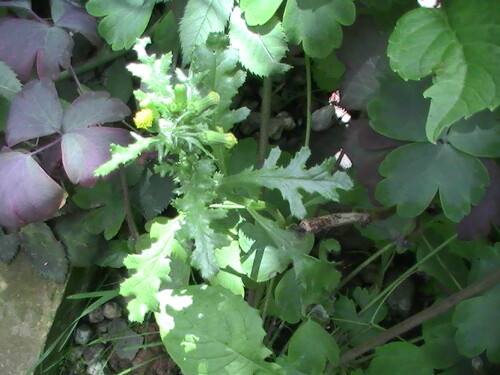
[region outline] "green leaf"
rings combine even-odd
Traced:
[[[331,364],[336,365],[339,361],[339,348],[334,338],[322,327],[317,323],[312,320],[306,320],[294,333],[289,343],[288,352],[288,359],[292,361],[294,368],[305,374],[313,375],[322,374],[325,368],[327,358]]]
[[[184,16],[180,22],[179,32],[184,61],[187,63],[191,61],[191,56],[196,46],[201,45],[205,43],[210,33],[223,32],[226,26],[234,5],[234,0],[215,0],[211,1],[199,0],[189,0],[184,11]]]
[[[378,184],[376,191],[376,198],[386,206],[397,205],[397,213],[404,217],[413,217],[418,215],[426,209],[439,190],[441,204],[445,215],[450,219],[457,222],[470,212],[471,206],[480,201],[489,182],[487,170],[479,160],[469,155],[461,153],[447,144],[439,144],[435,145],[426,143],[417,144],[415,143],[402,146],[388,154],[380,166],[379,171],[386,178]]]
[[[422,346],[422,349],[434,369],[443,369],[448,368],[462,360],[463,358],[458,351],[455,342],[454,337],[456,329],[451,325],[451,313],[448,312],[424,323],[422,327],[422,332],[425,342]]]
[[[60,283],[64,283],[69,267],[69,263],[63,246],[54,236],[49,226],[45,223],[39,223],[31,224],[22,228],[19,233],[21,242],[20,245],[24,252],[27,256],[30,263],[35,270],[45,277],[53,281]]]
[[[169,10],[152,28],[152,35],[153,43],[159,47],[161,51],[165,53],[178,50],[180,46],[179,34],[178,29],[178,23],[173,12]]]
[[[248,27],[243,19],[239,8],[235,7],[231,16],[229,33],[231,45],[239,51],[240,61],[243,66],[255,75],[267,77],[273,75],[283,74],[291,68],[291,66],[280,62],[285,55],[287,48],[285,37],[281,23],[274,17],[269,20],[266,24],[262,26]]]
[[[169,206],[174,195],[173,191],[175,187],[175,185],[171,177],[168,176],[162,177],[158,174],[154,174],[150,171],[148,169],[141,180],[139,192],[139,199],[143,216],[148,220],[152,219],[163,211]]]
[[[365,373],[367,375],[379,375],[383,374],[400,375],[433,375],[434,373],[432,366],[421,348],[405,342],[394,342],[375,348],[376,357],[372,360],[368,369]]]
[[[295,44],[303,43],[303,49],[308,56],[316,58],[325,58],[331,53],[333,49],[340,46],[342,39],[342,30],[340,25],[351,25],[355,20],[355,7],[352,0],[287,0],[287,4],[285,10],[283,18],[283,26],[287,37],[290,43]]]
[[[500,104],[500,41],[498,34],[500,23],[500,2],[484,0],[480,1],[453,0],[446,2],[441,9],[420,8],[409,12],[399,20],[395,30],[390,38],[388,52],[392,69],[400,74],[403,78],[417,80],[432,73],[436,75],[432,86],[423,93],[425,97],[431,98],[431,105],[426,124],[426,132],[428,139],[435,143],[441,133],[459,119],[468,117],[481,110],[488,108],[492,110]]]
[[[240,0],[240,7],[244,14],[245,22],[250,26],[262,25],[269,21],[276,12],[283,0]]]
[[[273,375],[282,373],[277,365],[264,361],[272,352],[261,343],[266,333],[262,327],[263,323],[257,310],[253,309],[242,299],[226,289],[214,286],[196,285],[180,290],[166,290],[157,294],[160,302],[160,312],[155,314],[163,342],[169,354],[185,375],[252,375],[256,374],[265,375]]]
[[[425,122],[429,107],[429,101],[423,98],[422,94],[425,88],[429,85],[429,80],[423,80],[416,82],[405,82],[393,73],[384,75],[379,79],[380,87],[378,94],[369,102],[367,107],[370,120],[370,126],[379,133],[391,138],[404,141],[413,141],[417,142],[428,141],[425,132]]]
[[[111,46],[114,51],[130,48],[134,43],[136,38],[140,37],[145,30],[151,16],[152,10],[155,4],[155,0],[89,0],[86,6],[87,11],[92,15],[98,17],[105,17],[101,21],[98,27],[99,32]]]
[[[289,269],[282,277],[276,287],[275,292],[275,297],[278,310],[279,318],[289,323],[294,324],[298,323],[302,316],[301,291],[303,290],[299,284],[297,278],[293,269]]]
[[[277,148],[273,148],[261,169],[257,170],[249,168],[238,174],[227,177],[222,180],[222,185],[235,188],[262,186],[271,189],[278,189],[285,200],[289,202],[292,215],[298,218],[304,218],[306,214],[306,210],[302,202],[303,195],[299,190],[309,193],[317,193],[326,198],[333,201],[338,201],[339,197],[338,192],[339,189],[348,190],[352,187],[352,182],[346,173],[342,172],[330,173],[333,169],[335,160],[331,159],[325,160],[322,164],[306,169],[305,164],[311,153],[310,150],[304,147],[295,156],[285,168],[276,166],[282,152]]]
[[[125,103],[127,103],[132,93],[132,77],[130,72],[126,68],[126,59],[120,58],[113,63],[110,67],[106,69],[103,73],[102,79],[104,82],[103,86],[112,96],[120,99]]]
[[[480,355],[485,350],[489,360],[494,363],[500,363],[500,326],[497,321],[500,315],[500,288],[497,284],[497,287],[489,291],[484,295],[466,300],[456,306],[452,321],[457,330],[455,337],[455,341],[460,353],[470,358]]]
[[[446,138],[456,149],[475,156],[482,157],[488,157],[493,158],[500,157],[500,124],[498,112],[483,111],[474,115],[466,120],[460,120],[453,124]]]
[[[334,53],[330,53],[329,55],[324,58],[320,59],[313,59],[312,74],[314,79],[316,83],[321,90],[328,91],[335,91],[339,86],[340,80],[345,70],[344,66],[338,59]]]
[[[8,65],[1,61],[0,62],[0,95],[6,97],[10,102],[14,97],[21,89],[22,85],[18,79],[16,74]]]
[[[128,302],[129,320],[137,322],[142,322],[147,311],[160,311],[156,294],[165,283],[171,287],[183,285],[176,285],[175,282],[180,280],[174,280],[170,277],[172,256],[183,258],[187,258],[187,255],[180,244],[174,237],[176,233],[180,228],[180,219],[178,218],[169,220],[164,218],[157,218],[151,225],[149,234],[142,235],[137,243],[137,249],[143,251],[137,255],[130,255],[125,258],[124,263],[128,270],[136,271],[120,285],[120,295],[134,297]]]

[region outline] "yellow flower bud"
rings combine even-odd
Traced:
[[[148,108],[144,108],[137,112],[133,119],[136,127],[139,129],[146,129],[150,128],[153,124],[154,115],[152,110]]]

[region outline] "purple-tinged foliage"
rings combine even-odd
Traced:
[[[481,159],[488,171],[490,182],[482,199],[476,206],[472,207],[471,212],[458,223],[457,228],[458,237],[462,240],[470,240],[487,236],[491,228],[491,224],[500,225],[500,168],[492,159]]]
[[[59,185],[46,174],[30,155],[4,148],[0,154],[0,175],[2,178],[0,181],[0,225],[8,227],[17,227],[46,219],[53,215],[64,203],[65,199],[65,192]]]
[[[74,43],[67,30],[81,33],[95,45],[100,41],[96,29],[98,23],[94,18],[85,13],[84,9],[78,5],[59,0],[58,1],[60,11],[54,25],[40,19],[34,20],[25,19],[7,18],[0,19],[0,59],[10,66],[18,75],[21,81],[26,82],[30,77],[34,63],[39,77],[57,78],[60,73],[60,67],[66,69],[70,67],[72,50]]]
[[[31,4],[30,0],[10,0],[6,1],[0,1],[0,7],[8,7],[20,9],[31,10]]]
[[[7,144],[11,147],[23,141],[53,134],[60,134],[62,138],[62,156],[64,168],[71,182],[85,186],[90,186],[96,183],[93,173],[97,167],[110,159],[110,144],[126,145],[131,139],[128,131],[123,129],[95,126],[106,122],[119,121],[130,114],[130,109],[118,99],[110,98],[110,94],[103,92],[89,92],[79,97],[63,112],[54,83],[45,77],[45,79],[28,82],[13,100],[6,127],[6,134]]]

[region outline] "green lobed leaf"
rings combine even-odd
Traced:
[[[400,375],[434,375],[434,371],[430,362],[421,348],[405,342],[394,342],[375,348],[376,357],[371,362],[369,367],[365,373],[367,375],[379,375],[383,374]]]
[[[6,97],[10,102],[19,91],[23,88],[21,83],[17,77],[16,73],[6,64],[0,60],[0,95]]]
[[[476,158],[456,150],[448,144],[415,143],[402,146],[388,154],[378,170],[385,179],[378,184],[376,190],[376,199],[388,206],[397,205],[397,213],[404,217],[414,217],[425,211],[438,191],[444,213],[450,219],[457,222],[470,212],[472,205],[477,203],[482,197],[489,180],[487,171],[483,164]]]
[[[160,50],[165,53],[166,52],[177,51],[180,47],[180,43],[178,30],[179,26],[175,16],[173,12],[169,10],[152,28],[152,38],[155,45],[159,46]]]
[[[282,276],[277,285],[274,292],[278,310],[279,318],[289,323],[294,324],[298,323],[302,317],[301,293],[302,289],[298,281],[295,273],[293,269],[290,269]]]
[[[469,154],[480,157],[489,157],[491,158],[500,157],[500,129],[499,112],[482,111],[465,120],[463,119],[454,123],[446,137],[446,138],[456,149]]]
[[[205,43],[210,33],[223,32],[225,29],[234,5],[234,0],[215,0],[211,1],[199,0],[188,0],[179,28],[180,38],[184,61],[187,63],[191,61],[191,56],[196,46],[201,45]]]
[[[342,32],[341,25],[351,25],[355,20],[355,7],[352,0],[287,0],[286,6],[283,18],[283,27],[289,42],[293,44],[299,44],[302,42],[304,51],[308,56],[316,58],[325,58],[331,53],[333,49],[340,46],[342,39]]]
[[[325,369],[327,358],[331,365],[336,365],[339,361],[339,348],[334,338],[324,328],[314,321],[309,319],[296,330],[290,340],[287,354],[289,361],[292,361],[294,368],[305,374],[313,375],[322,374]]]
[[[240,8],[242,9],[246,23],[250,26],[262,25],[269,21],[276,12],[283,0],[240,0]]]
[[[92,15],[98,17],[105,17],[101,21],[98,27],[99,32],[111,46],[114,51],[125,49],[129,49],[134,43],[136,39],[142,35],[149,21],[155,2],[154,0],[89,0],[86,5],[87,11]]]
[[[335,91],[339,86],[340,80],[345,70],[344,66],[338,59],[333,52],[324,58],[318,59],[313,59],[312,74],[314,79],[319,88],[325,91]]]
[[[142,322],[147,311],[158,311],[159,306],[156,294],[165,283],[169,283],[171,287],[176,285],[170,276],[171,268],[171,257],[174,255],[178,257],[187,257],[182,247],[175,238],[175,234],[180,228],[180,217],[174,219],[158,218],[153,221],[151,225],[149,234],[142,235],[137,243],[137,248],[143,251],[139,254],[135,255],[129,255],[124,259],[124,264],[129,271],[134,270],[133,274],[120,285],[120,294],[126,297],[130,296],[134,297],[129,301],[128,307],[129,313],[129,320],[137,322]]]
[[[428,139],[435,143],[441,133],[459,119],[468,117],[481,110],[488,108],[492,110],[500,104],[500,40],[498,36],[500,29],[500,1],[481,0],[472,2],[467,0],[449,0],[439,9],[420,8],[410,11],[399,20],[389,42],[388,53],[392,69],[397,72],[405,79],[419,79],[430,74],[436,74],[432,86],[423,93],[425,97],[431,98],[431,104],[426,124],[426,132]]]
[[[242,17],[240,8],[235,7],[231,16],[229,33],[231,45],[239,51],[240,60],[241,64],[253,74],[266,77],[273,75],[283,74],[291,68],[291,66],[280,62],[285,55],[287,48],[283,27],[276,17],[272,17],[267,23],[261,26],[248,27]]]
[[[256,374],[265,375],[271,375],[282,374],[278,365],[264,361],[272,352],[261,343],[266,333],[262,327],[263,322],[259,315],[258,311],[249,306],[241,297],[235,295],[229,290],[217,286],[198,285],[179,290],[165,290],[157,294],[160,304],[160,312],[155,314],[163,342],[169,354],[185,375],[252,375]]]
[[[306,169],[305,164],[311,153],[309,149],[303,147],[295,156],[285,168],[276,165],[281,154],[280,148],[273,148],[269,156],[265,161],[261,169],[256,170],[249,168],[243,171],[238,174],[226,177],[222,181],[222,185],[233,188],[249,186],[251,187],[260,186],[272,189],[278,189],[282,195],[289,203],[292,215],[298,218],[304,218],[306,214],[306,210],[302,202],[303,195],[299,190],[309,193],[317,193],[326,198],[335,201],[339,200],[338,190],[348,190],[352,187],[352,183],[348,175],[343,172],[337,172],[332,175],[330,171],[333,170],[334,160],[330,159],[325,160],[322,164]]]

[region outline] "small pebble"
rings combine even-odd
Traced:
[[[74,341],[78,344],[80,345],[84,345],[88,343],[92,335],[92,331],[91,327],[85,324],[82,324],[76,329],[75,334]]]
[[[97,362],[88,366],[87,370],[87,374],[92,375],[104,375],[105,364],[101,362]]]
[[[110,319],[115,319],[122,316],[122,312],[120,307],[118,303],[114,302],[107,302],[103,307],[103,314],[105,318]]]
[[[85,348],[82,355],[85,362],[88,364],[95,362],[96,362],[103,353],[105,349],[104,345],[100,343],[93,345],[85,347]]]
[[[94,324],[102,322],[104,320],[104,316],[102,307],[100,305],[99,307],[92,311],[88,314],[88,319],[90,323]]]

